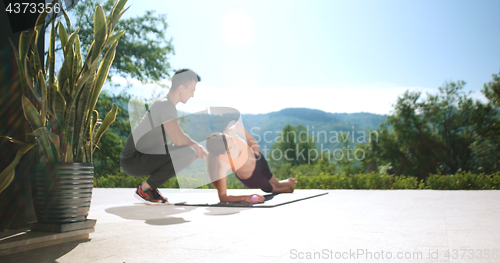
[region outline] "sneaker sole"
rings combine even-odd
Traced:
[[[165,205],[169,205],[171,204],[167,201],[166,203],[162,203],[152,202],[146,200],[141,197],[136,193],[134,193],[134,197],[139,200],[148,205],[158,206]]]

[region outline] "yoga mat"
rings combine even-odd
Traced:
[[[320,191],[312,191],[310,192],[298,191],[294,193],[266,194],[262,196],[266,197],[264,203],[252,204],[243,202],[237,203],[227,203],[217,202],[219,197],[211,198],[208,203],[199,203],[193,200],[185,202],[175,203],[175,205],[180,206],[191,206],[214,207],[244,207],[269,208],[287,204],[303,200],[320,196],[328,194],[328,192]]]

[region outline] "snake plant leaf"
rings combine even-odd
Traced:
[[[67,108],[66,115],[65,114],[66,118],[67,136],[67,142],[71,145],[69,146],[73,148],[74,146],[73,141],[74,143],[75,131],[75,109],[76,107],[74,103],[70,103]]]
[[[66,83],[69,79],[70,70],[69,69],[68,62],[69,64],[69,59],[65,59],[63,62],[59,72],[58,79],[58,85],[62,94],[65,95],[66,89]],[[68,97],[65,96],[65,99],[68,100]],[[68,86],[69,84],[69,82],[68,82]]]
[[[125,30],[122,30],[118,32],[114,35],[108,38],[107,43],[106,41],[105,47],[109,46],[110,45],[119,39],[125,32]]]
[[[66,147],[65,162],[68,163],[73,162],[74,160],[73,150],[70,144],[68,143],[67,142]]]
[[[64,25],[60,22],[58,22],[57,25],[57,31],[59,31],[59,39],[61,42],[61,46],[64,47],[66,46],[66,43],[68,43],[68,33],[64,27]],[[65,51],[64,48],[63,51]],[[66,56],[66,54],[63,55]]]
[[[78,71],[78,59],[76,55],[74,55],[72,62],[72,67],[70,79],[71,79],[70,87],[72,87],[73,88],[72,93],[72,97],[75,97],[77,94],[77,90],[75,87],[75,86],[79,72]]]
[[[41,92],[41,104],[40,117],[42,121],[42,126],[45,126],[46,124],[46,119],[48,108],[47,89],[45,82],[45,78],[44,75],[41,70],[39,71],[38,72],[38,79]]]
[[[89,133],[90,138],[94,138],[93,137],[95,130],[97,121],[99,117],[99,114],[97,110],[94,110],[92,114],[91,124],[90,129],[90,135]]]
[[[29,92],[29,88],[27,82],[27,80],[24,74],[24,71],[25,69],[23,65],[24,65],[21,61],[19,54],[14,44],[9,37],[9,41],[13,49],[14,54],[17,62],[18,70],[20,74],[20,76],[22,91],[25,96],[28,96]]]
[[[107,37],[107,28],[106,19],[103,8],[102,7],[98,5],[95,10],[94,17],[94,46],[92,54],[92,60],[94,60],[98,58],[100,54]]]
[[[53,103],[55,95],[56,95],[55,92],[57,89],[57,87],[56,86],[52,84],[48,84],[47,89],[47,94],[48,108],[48,112],[52,113],[55,117],[55,113],[53,110]]]
[[[89,110],[93,111],[92,110],[94,109],[98,99],[100,93],[104,83],[108,75],[109,69],[114,59],[115,55],[116,49],[118,43],[117,41],[113,43],[113,44],[108,50],[105,55],[97,72],[97,77],[93,89],[89,107]],[[89,116],[88,118],[90,118],[90,113],[89,111]]]
[[[67,91],[70,96],[71,99],[74,95],[73,92],[74,89],[72,85],[73,84],[72,73],[73,68],[74,52],[72,47],[71,46],[68,50],[66,59],[65,57],[65,62],[67,62],[65,66],[66,67],[67,79],[68,83],[67,88],[68,89]]]
[[[116,2],[115,3],[111,12],[107,18],[108,25],[109,24],[114,24],[110,21],[117,21],[117,19],[115,19],[116,15],[118,15],[123,9],[127,1],[128,0],[120,0]]]
[[[37,18],[36,22],[35,23],[35,27],[38,32],[42,27],[46,26],[45,25],[45,19],[48,13],[47,14],[46,9],[44,12],[40,13],[40,14]]]
[[[68,40],[64,47],[65,50],[73,49],[73,47],[72,47],[75,41],[78,36],[78,31],[79,33],[80,28],[77,28],[68,38]]]
[[[76,80],[78,80],[78,78],[81,74],[82,67],[82,60],[80,42],[79,36],[77,35],[75,42],[75,55],[77,63],[76,65],[77,65],[76,71],[73,72],[75,81]]]
[[[51,136],[56,135],[51,132],[45,127],[41,127],[37,129],[27,135],[31,135],[35,136],[40,148],[43,153],[48,159],[51,163],[57,159],[54,155],[54,149],[56,146],[52,141],[50,138]]]
[[[19,68],[21,82],[23,89],[24,96],[28,96],[29,90],[34,94],[37,99],[41,96],[33,89],[33,83],[28,80],[33,79],[29,75],[29,71],[27,67],[27,57],[29,52],[30,54],[30,49],[29,49],[33,42],[33,40],[36,34],[36,31],[26,31],[21,33],[19,43],[19,57],[15,56],[18,62],[18,70]]]
[[[26,58],[28,54],[29,48],[32,42],[32,38],[34,37],[35,33],[35,31],[23,31],[20,36],[19,49],[19,53],[21,61],[23,62],[22,65],[25,65],[26,63]]]
[[[65,116],[66,101],[65,100],[63,95],[58,90],[54,90],[53,88],[54,96],[52,106],[53,107],[52,110],[54,113],[57,119],[60,123],[63,123]]]
[[[61,8],[61,9],[63,12],[64,17],[68,28],[68,30],[72,31],[71,30],[71,23],[70,19],[68,15],[64,9],[65,8]]]
[[[88,125],[89,118],[87,118],[89,115],[89,102],[93,86],[93,82],[88,81],[84,86],[80,94],[76,97],[78,103],[76,111],[75,130],[75,135],[77,135],[75,138],[75,145],[80,145],[85,139],[84,132]],[[91,71],[91,79],[95,79],[95,71]],[[81,149],[78,146],[77,149]]]
[[[91,61],[92,54],[93,52],[95,40],[94,42],[93,40],[90,46],[85,59],[84,67],[85,69],[89,69],[91,68],[91,64],[95,61],[93,60]]]
[[[29,100],[24,96],[22,96],[22,104],[23,110],[25,117],[29,122],[30,123],[33,130],[35,130],[41,127],[43,127],[39,114],[37,110]]]
[[[91,76],[94,78],[95,78],[95,70],[84,70],[83,73],[77,81],[76,84],[76,94],[79,94],[84,86],[85,85],[89,83],[88,79],[89,80]],[[91,86],[93,87],[93,80],[94,82],[93,78],[90,82],[92,84]]]
[[[111,28],[110,31],[111,32],[113,31],[118,21],[121,17],[130,7],[129,7],[124,10],[119,9],[118,11],[118,7],[113,16],[108,22],[109,22]],[[125,5],[125,3],[122,4]],[[124,2],[126,2],[125,0]],[[123,9],[123,5],[122,8]]]
[[[46,65],[47,68],[46,71],[48,73],[49,79],[49,85],[53,85],[55,82],[55,40],[56,32],[54,19],[51,23],[50,40],[48,53]]]
[[[29,134],[27,135],[32,135],[36,137],[37,138],[37,142],[40,143],[40,144],[42,151],[46,153],[45,157],[46,156],[48,156],[50,161],[52,161],[56,160],[53,154],[53,149],[55,148],[57,156],[57,160],[59,160],[59,151],[60,145],[59,136],[55,134],[50,131],[45,127],[40,127]]]
[[[32,53],[27,57],[29,58],[29,62],[28,64],[29,68],[27,71],[27,79],[32,81],[29,82],[35,82],[31,85],[34,85],[34,87],[37,87],[38,79],[33,77],[32,74],[32,73],[36,73],[36,76],[38,71],[36,68],[36,63],[34,54],[34,50],[36,50],[37,49],[33,49],[30,53]],[[40,97],[36,97],[37,100],[40,101]]]
[[[60,160],[60,155],[61,157],[60,150],[60,139],[58,135],[54,134],[50,134],[49,137],[50,141],[54,144],[56,151],[57,156],[57,160]]]
[[[61,46],[64,47],[65,47],[67,42],[68,42],[68,37],[67,32],[62,23],[60,22],[58,22],[57,26],[59,33],[59,37],[61,42]],[[66,51],[67,50],[63,49],[64,55],[66,58]]]
[[[22,156],[34,146],[36,144],[25,144],[18,150],[14,159],[0,174],[0,193],[4,190],[9,186],[13,179],[15,175],[15,168],[19,162]]]
[[[85,162],[83,163],[87,162],[87,154],[86,147],[82,146],[80,149],[80,150],[83,154],[82,155],[82,162]]]
[[[94,137],[94,143],[93,141],[94,147],[92,151],[96,150],[95,149],[95,145],[96,147],[100,140],[100,139],[103,134],[115,120],[117,114],[118,108],[114,103],[112,107],[112,108],[105,117],[98,129]]]
[[[33,72],[43,71],[41,64],[40,55],[39,56],[38,48],[33,48],[32,51],[32,55],[33,61],[31,62],[33,70]],[[38,31],[35,31],[35,36],[33,44],[34,47],[36,47],[36,44],[38,40],[38,35],[39,37]]]
[[[9,136],[0,136],[0,138],[5,138],[11,142],[17,144],[21,145],[25,145],[26,143],[15,139]]]

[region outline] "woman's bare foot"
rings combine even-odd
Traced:
[[[293,178],[289,178],[284,180],[279,181],[280,184],[285,185],[293,186],[294,185],[297,183],[297,180]]]

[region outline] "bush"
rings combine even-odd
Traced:
[[[420,189],[418,179],[415,177],[409,176],[411,177],[401,176],[395,176],[394,179],[391,189]],[[422,181],[422,187],[425,187],[425,185]]]
[[[491,175],[479,174],[475,174],[468,172],[460,172],[453,175],[445,175],[435,174],[428,177],[426,183],[430,189],[441,190],[492,190],[499,189],[500,173],[496,173]]]
[[[143,177],[135,177],[129,176],[125,174],[120,174],[118,175],[107,175],[99,177],[94,177],[94,181],[93,186],[97,188],[135,188],[141,183],[147,179],[147,176]],[[161,185],[160,188],[180,188],[178,183],[177,178],[171,178]]]
[[[319,172],[312,169],[307,170],[308,165],[301,165],[293,167],[286,167],[278,170],[280,177],[276,176],[280,180],[292,177],[298,180],[295,189],[423,189],[446,190],[493,190],[500,189],[500,172],[491,175],[479,174],[475,174],[468,172],[462,172],[452,175],[433,174],[425,180],[418,181],[417,177],[409,176],[394,176],[383,173],[360,173],[352,175],[336,174],[332,174],[325,172]],[[117,175],[107,175],[94,178],[94,187],[99,188],[135,188],[148,177],[133,177],[122,173]],[[242,189],[246,188],[236,177],[234,173],[227,176],[227,185],[228,189]],[[177,178],[172,178],[160,186],[160,188],[179,188]],[[187,184],[192,180],[193,185],[199,185],[199,179],[193,178],[183,178]],[[196,188],[207,189],[212,189],[212,185],[205,185]]]

